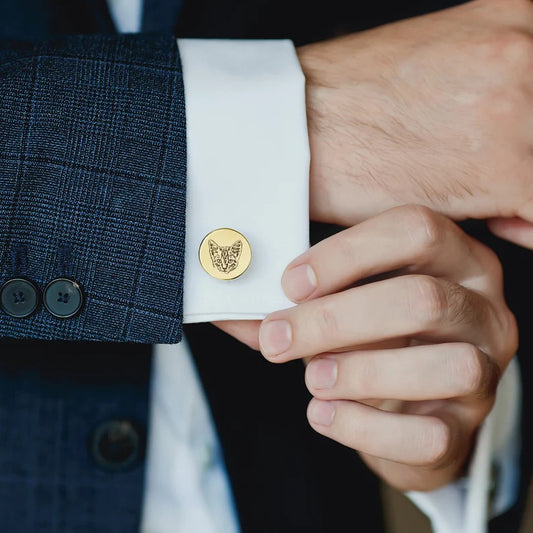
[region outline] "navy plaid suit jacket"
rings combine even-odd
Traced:
[[[144,467],[143,458],[148,420],[151,343],[175,343],[181,339],[186,157],[184,98],[179,55],[174,37],[168,32],[130,36],[116,36],[104,1],[24,1],[0,1],[0,284],[14,276],[29,277],[41,290],[51,280],[61,275],[78,280],[87,299],[80,315],[66,320],[55,318],[41,306],[32,316],[20,320],[0,311],[0,337],[9,338],[0,344],[0,527],[1,533],[79,532],[87,533],[138,532],[143,490]],[[131,421],[138,427],[139,460],[126,469],[106,468],[94,461],[95,428],[115,419]]]
[[[184,239],[186,154],[184,98],[179,56],[173,36],[96,36],[65,37],[33,42],[3,42],[0,51],[0,278],[4,280],[21,275],[30,278],[41,288],[58,276],[72,277],[82,285],[87,300],[82,313],[66,321],[53,316],[42,307],[30,317],[22,319],[0,313],[0,337],[162,343],[179,343],[181,331]],[[22,246],[26,252],[25,269],[16,273],[12,255]],[[68,260],[63,260],[63,250],[68,249]]]

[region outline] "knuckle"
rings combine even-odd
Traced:
[[[483,319],[483,314],[486,313],[486,306],[476,305],[478,298],[472,293],[466,290],[462,286],[451,283],[447,286],[448,316],[451,322],[455,324],[473,324]]]
[[[513,10],[513,12],[517,14],[517,19],[519,21],[518,16],[523,15],[526,17],[529,15],[530,22],[533,18],[533,3],[529,0],[497,0],[501,3],[508,9]],[[527,18],[523,18],[521,16],[522,20],[527,20]]]
[[[498,351],[504,358],[503,362],[504,366],[510,361],[518,349],[519,341],[519,331],[516,318],[509,308],[505,306],[504,310],[500,313],[499,322],[499,331],[495,338],[500,340],[501,344],[498,348]]]
[[[533,38],[527,32],[517,29],[508,29],[504,31],[500,31],[496,37],[492,39],[488,47],[489,54],[495,61],[495,66],[499,66],[503,71],[514,72],[517,70],[528,69],[533,63]],[[520,77],[515,78],[518,81]]]
[[[482,262],[489,278],[493,281],[495,286],[499,289],[503,286],[503,279],[504,275],[503,268],[502,264],[497,254],[491,249],[487,246],[481,244],[480,248],[482,251]]]
[[[318,331],[321,336],[327,338],[336,338],[339,333],[339,326],[334,306],[325,298],[319,305],[317,312],[318,320]]]
[[[492,410],[497,396],[493,395],[488,397],[477,402],[476,406],[476,410],[471,413],[471,422],[474,428],[479,428],[483,423]]]
[[[359,396],[361,397],[374,396],[376,390],[380,382],[380,373],[373,357],[363,357],[365,356],[358,358],[358,368],[357,375],[353,377],[353,382],[354,390],[358,390]]]
[[[339,256],[339,260],[342,261],[346,264],[354,264],[355,261],[357,261],[357,250],[354,246],[352,239],[346,238],[343,233],[339,233],[338,237],[335,241],[336,248],[335,253]]]
[[[428,417],[425,430],[421,432],[422,446],[425,451],[423,462],[424,466],[438,467],[442,465],[450,454],[453,438],[451,428],[442,420],[438,418]]]
[[[484,88],[479,94],[474,107],[479,115],[478,119],[485,123],[490,122],[492,129],[500,125],[502,120],[509,121],[523,120],[523,108],[531,102],[531,94],[533,62],[533,37],[528,31],[513,27],[508,27],[490,32],[476,43],[472,52],[477,59],[480,66],[480,72],[486,80],[491,80],[484,83]],[[498,133],[498,129],[493,132]]]
[[[442,284],[436,279],[430,276],[421,275],[405,276],[406,289],[407,291],[408,312],[412,320],[418,324],[423,328],[429,328],[434,326],[441,322],[448,314],[448,296]]]
[[[506,318],[506,328],[508,340],[509,348],[508,350],[509,354],[509,361],[517,351],[519,346],[519,330],[516,317],[511,311],[511,310],[507,308],[504,314]]]
[[[497,366],[489,357],[489,356],[474,346],[469,344],[463,344],[461,350],[461,363],[459,366],[459,376],[464,390],[464,394],[484,399],[494,395],[499,381],[499,371]]]
[[[427,253],[442,243],[445,234],[446,228],[442,217],[427,207],[418,205],[402,207],[402,223],[412,243],[419,254]]]

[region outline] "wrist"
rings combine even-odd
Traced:
[[[357,35],[302,46],[296,49],[306,84],[306,108],[310,151],[311,155],[309,180],[310,220],[348,226],[358,223],[396,204],[380,185],[376,169],[373,124],[379,111],[374,104],[371,117],[367,108],[372,99],[372,94],[367,94],[376,89],[373,82],[363,82],[353,58],[354,51],[361,47],[356,43]],[[359,51],[366,57],[364,50]]]

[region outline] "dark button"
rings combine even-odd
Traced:
[[[17,318],[24,318],[30,316],[37,308],[39,304],[39,290],[31,281],[21,278],[14,278],[5,282],[0,289],[0,306],[5,313]]]
[[[78,283],[68,278],[57,278],[49,283],[44,290],[44,304],[47,310],[53,315],[58,318],[70,318],[75,316],[81,309],[83,305],[83,293]]]
[[[141,438],[141,430],[135,423],[129,420],[121,419],[116,419],[103,422],[93,433],[91,444],[91,451],[93,458],[98,465],[110,470],[122,470],[132,466],[141,458],[144,448],[144,439]]]

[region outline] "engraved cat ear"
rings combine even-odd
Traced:
[[[241,254],[242,250],[242,242],[243,241],[239,240],[233,243],[231,247],[231,251],[232,253],[236,258],[238,260]]]
[[[212,263],[214,268],[218,268],[216,262],[218,255],[219,257],[220,248],[218,244],[214,241],[210,239],[208,241],[209,252]]]
[[[208,245],[211,253],[212,252],[215,251],[220,248],[218,244],[213,240],[209,239],[208,241]]]

